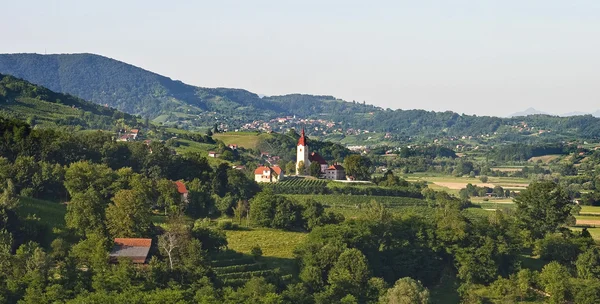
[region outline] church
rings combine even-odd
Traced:
[[[298,141],[297,150],[296,175],[305,175],[307,172],[301,172],[300,167],[301,161],[304,165],[304,170],[308,170],[311,164],[311,163],[315,162],[319,163],[321,170],[321,175],[328,179],[336,180],[340,180],[345,178],[345,174],[344,169],[341,165],[337,164],[330,166],[328,164],[324,158],[316,152],[310,152],[307,138],[305,134],[304,127],[301,132],[301,135]]]

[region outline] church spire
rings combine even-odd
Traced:
[[[300,139],[299,137],[298,145],[307,146],[306,144],[306,140],[304,128],[302,128],[301,135]]]

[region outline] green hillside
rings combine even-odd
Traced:
[[[187,128],[210,128],[215,122],[227,124],[231,128],[238,128],[244,124],[259,120],[267,121],[280,116],[293,116],[331,121],[343,131],[362,129],[372,131],[363,139],[349,140],[348,144],[363,142],[372,137],[373,132],[391,132],[398,141],[420,138],[430,139],[446,136],[478,136],[491,137],[500,142],[519,142],[569,140],[573,138],[596,139],[600,137],[600,119],[590,115],[567,117],[540,115],[510,118],[486,117],[460,114],[448,111],[438,112],[419,110],[397,110],[385,109],[361,102],[347,102],[331,96],[321,96],[298,94],[260,97],[256,94],[242,89],[216,88],[207,88],[192,86],[120,61],[93,54],[70,54],[50,55],[28,54],[0,54],[0,72],[16,76],[58,92],[71,94],[98,104],[107,105],[131,114],[139,114],[152,119],[156,122],[171,125],[181,125]],[[376,141],[381,142],[380,135]],[[338,137],[328,137],[332,140]]]
[[[115,120],[120,119],[130,120],[135,118],[130,115],[111,108],[102,106],[88,102],[73,96],[57,93],[45,88],[11,76],[0,74],[0,116],[15,118],[26,120],[35,125],[60,125],[79,126],[85,128],[110,129],[115,125]]]

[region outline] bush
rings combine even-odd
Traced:
[[[218,224],[218,228],[224,230],[233,230],[234,226],[232,222],[230,221],[226,221],[227,220],[223,221],[219,221]]]
[[[255,246],[252,247],[250,252],[252,256],[256,259],[260,258],[263,254],[262,250],[260,246],[255,245]]]

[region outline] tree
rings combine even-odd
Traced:
[[[309,174],[314,177],[318,177],[317,178],[321,176],[321,165],[317,162],[312,162],[309,167]]]
[[[296,172],[297,175],[304,175],[306,172],[306,166],[304,162],[303,161],[299,161],[301,162],[298,162]]]
[[[366,291],[367,283],[370,277],[370,272],[367,260],[363,253],[357,249],[353,248],[354,249],[347,249],[341,254],[329,273],[328,280],[330,287],[334,294],[339,296],[351,294],[352,295],[359,299],[364,298]]]
[[[379,304],[425,304],[429,303],[429,292],[420,282],[408,277],[399,279],[392,288],[388,289],[384,296],[380,297]]]
[[[152,224],[150,218],[150,209],[142,197],[137,191],[131,190],[121,190],[116,193],[111,203],[106,210],[107,227],[111,235],[115,237],[140,237],[147,236]]]
[[[289,161],[285,166],[285,170],[286,174],[291,175],[295,174],[296,172],[296,163],[293,161]]]
[[[76,193],[67,205],[67,212],[65,216],[66,225],[81,235],[87,235],[91,233],[96,233],[105,234],[105,216],[106,203],[102,200],[97,192],[92,188],[88,188],[88,190],[82,193]]]
[[[525,190],[520,193],[515,199],[517,206],[516,215],[521,227],[530,231],[532,236],[536,239],[542,238],[545,234],[555,232],[566,223],[571,211],[571,200],[565,190],[559,185],[553,182],[545,181],[533,183]]]
[[[577,270],[577,274],[579,278],[590,280],[595,279],[600,279],[600,249],[595,246],[588,249],[588,250],[583,253],[579,255],[575,264]]]
[[[180,246],[179,242],[180,242],[179,238],[176,233],[171,231],[167,231],[158,237],[158,245],[161,250],[168,256],[170,269],[173,270],[173,250]]]
[[[352,176],[357,180],[370,180],[370,175],[371,177],[370,170],[372,165],[369,159],[360,155],[355,154],[349,156],[344,159],[344,164],[346,175]]]
[[[550,295],[550,303],[564,303],[568,292],[570,287],[569,282],[571,276],[567,268],[555,261],[545,265],[540,275],[540,282],[545,291]]]
[[[3,192],[0,196],[0,208],[5,208],[10,210],[14,210],[18,205],[19,201],[18,196],[17,198],[15,187],[11,179],[7,179],[9,180],[6,180],[6,185]]]

